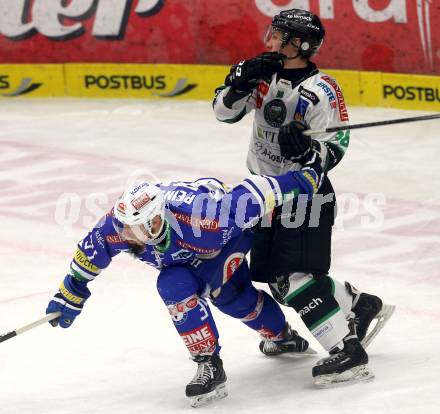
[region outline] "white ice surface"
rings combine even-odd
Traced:
[[[324,353],[291,309],[284,308],[289,320],[320,351],[318,357],[266,359],[258,350],[259,337],[238,322],[213,310],[221,335],[222,355],[228,376],[229,398],[202,408],[198,412],[233,413],[291,412],[296,413],[373,413],[400,414],[438,412],[440,391],[440,202],[439,189],[440,120],[353,131],[349,152],[331,176],[339,197],[340,216],[334,233],[332,275],[340,281],[349,280],[361,290],[373,292],[397,306],[395,315],[369,348],[370,366],[377,376],[373,383],[321,391],[312,387],[311,367]],[[77,242],[122,190],[128,177],[135,171],[162,179],[190,179],[212,175],[228,182],[237,182],[246,175],[245,160],[251,124],[251,116],[232,126],[215,121],[209,102],[109,101],[33,101],[3,100],[0,104],[0,334],[43,317],[45,307],[66,272]],[[196,371],[155,289],[156,271],[122,254],[92,285],[92,297],[71,329],[61,330],[45,325],[0,344],[0,414],[96,414],[193,412],[184,396],[184,387]],[[365,122],[422,114],[418,112],[377,109],[351,108],[351,122]],[[376,192],[384,203],[373,211],[365,203]],[[65,192],[75,202],[63,210],[62,196]],[[371,221],[375,214],[384,221]]]

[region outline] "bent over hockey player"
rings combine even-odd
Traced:
[[[52,323],[67,329],[80,313],[91,294],[87,285],[104,269],[108,267],[115,255],[122,251],[131,253],[140,260],[160,270],[157,282],[158,291],[169,311],[175,326],[198,367],[196,375],[186,388],[186,394],[191,400],[191,405],[196,406],[215,398],[227,396],[225,386],[226,376],[220,357],[219,336],[206,297],[221,311],[239,320],[275,343],[281,342],[292,351],[306,352],[309,344],[289,327],[278,304],[265,292],[256,290],[252,284],[245,256],[251,245],[250,227],[273,208],[282,204],[283,200],[301,193],[310,198],[316,193],[322,172],[318,155],[314,153],[307,157],[301,170],[277,177],[265,176],[251,176],[227,193],[221,181],[211,178],[200,179],[193,182],[176,182],[154,185],[143,182],[130,186],[116,202],[113,208],[79,244],[68,275],[64,279],[58,291],[47,307],[47,313],[61,311],[61,316]]]
[[[247,166],[251,173],[276,175],[300,168],[298,160],[314,148],[320,153],[325,174],[339,163],[348,147],[350,130],[336,133],[323,133],[312,138],[304,134],[305,129],[321,130],[331,126],[346,125],[349,119],[342,92],[336,81],[318,69],[310,59],[319,49],[324,39],[325,31],[319,18],[308,11],[293,9],[280,12],[274,17],[264,40],[269,51],[233,66],[226,78],[225,85],[217,89],[213,104],[217,120],[234,124],[254,109],[253,129],[247,157]],[[379,297],[359,292],[348,282],[343,285],[329,276],[331,249],[331,236],[336,204],[333,187],[326,174],[319,191],[324,201],[318,217],[314,216],[311,202],[302,207],[304,215],[299,213],[300,209],[294,203],[290,217],[294,222],[286,226],[279,208],[275,213],[271,227],[257,227],[251,252],[251,272],[253,281],[268,282],[275,297],[281,303],[294,308],[317,340],[330,353],[330,357],[318,363],[312,371],[317,386],[323,387],[346,381],[370,380],[374,375],[365,369],[368,357],[364,349],[391,315],[394,308],[383,304]],[[278,344],[265,340],[259,347],[265,355],[276,355],[287,351]],[[377,322],[367,336],[367,331],[374,318]]]

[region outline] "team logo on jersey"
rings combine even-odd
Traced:
[[[264,117],[267,123],[271,126],[277,128],[281,127],[286,119],[287,109],[285,103],[280,99],[274,99],[266,104],[264,108]]]
[[[237,270],[244,260],[245,254],[241,252],[237,252],[232,254],[226,259],[226,260],[224,264],[223,273],[223,284],[224,284],[232,277],[236,270]]]
[[[299,121],[303,121],[307,110],[310,104],[308,100],[306,100],[301,97],[300,97],[297,104],[294,115],[294,120]]]

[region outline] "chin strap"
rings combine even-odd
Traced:
[[[167,237],[169,233],[169,227],[170,227],[168,222],[164,217],[164,224],[158,236],[154,239],[150,239],[147,244],[156,246],[162,243]],[[169,243],[165,243],[166,246]]]
[[[300,55],[301,57],[300,52],[298,52],[295,56],[291,57],[287,57],[287,56],[284,58],[282,59],[287,60],[293,60],[299,57]]]
[[[291,45],[298,50],[298,51],[296,55],[292,57],[288,57],[284,54],[282,55],[284,55],[283,59],[286,60],[292,60],[297,58],[301,56],[300,47],[295,44],[296,43],[290,42],[290,46]],[[282,43],[282,48],[286,46],[289,42],[290,41],[286,41]],[[280,52],[281,54],[281,51]]]

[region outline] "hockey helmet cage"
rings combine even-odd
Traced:
[[[308,11],[299,9],[291,9],[289,10],[285,10],[274,16],[271,25],[273,29],[278,30],[283,33],[283,43],[286,44],[294,38],[300,38],[301,42],[299,46],[299,54],[304,57],[309,58],[317,53],[323,42],[325,34],[325,30],[318,16]]]

